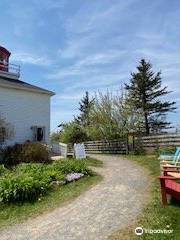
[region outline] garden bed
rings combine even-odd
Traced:
[[[11,224],[16,223],[51,209],[77,196],[83,191],[102,178],[90,170],[85,161],[78,161],[73,159],[69,160],[59,160],[49,164],[37,163],[26,163],[20,164],[10,169],[6,169],[1,164],[0,175],[1,173],[0,182],[0,195],[1,199],[0,208],[0,227]]]
[[[61,183],[57,185],[63,185],[68,183],[72,181],[87,175],[92,176],[93,173],[88,167],[84,161],[70,160],[59,160],[61,161],[56,161],[50,164],[34,163],[22,163],[17,165],[9,170],[5,168],[1,165],[0,190],[0,202],[20,202],[36,200],[40,197],[45,194],[51,189],[53,188],[54,183]]]

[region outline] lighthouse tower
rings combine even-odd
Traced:
[[[1,46],[0,47],[0,76],[10,78],[15,78],[15,79],[19,78],[20,74],[20,66],[13,64],[9,63],[9,58],[11,54],[7,49]]]
[[[9,56],[10,58],[11,53],[6,49],[0,46],[0,70],[8,72]]]

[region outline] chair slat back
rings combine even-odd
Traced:
[[[180,147],[177,147],[176,151],[173,157],[173,161],[171,161],[175,164],[177,164],[180,158]]]

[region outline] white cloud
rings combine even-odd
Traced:
[[[43,1],[45,0],[40,0],[36,1],[37,0],[33,1],[34,6],[32,6],[36,9],[43,10],[51,10],[55,11],[54,10],[58,11],[62,9],[64,7],[65,3],[65,1],[64,0],[58,1],[60,0],[49,0]]]
[[[135,2],[137,2],[137,0],[127,0],[125,1],[112,1],[110,5],[108,1],[104,1],[102,5],[102,2],[93,2],[93,1],[88,4],[88,7],[86,4],[83,6],[73,15],[65,22],[65,26],[67,33],[72,34],[82,34],[93,33],[99,29],[103,32],[104,28],[110,28],[108,27],[113,25],[111,24],[118,20],[125,17],[124,12],[129,10],[128,7]]]
[[[124,50],[108,50],[110,51],[106,51],[94,54],[94,55],[87,56],[87,57],[79,61],[76,65],[79,66],[91,66],[96,65],[94,66],[106,64],[108,63],[111,63],[118,60],[119,58],[123,56],[124,52],[125,53],[127,52]]]
[[[20,62],[25,64],[29,64],[41,66],[47,66],[51,64],[52,63],[50,59],[47,57],[42,56],[44,57],[37,56],[26,52],[20,52],[14,53],[13,51],[13,54],[11,58],[12,61],[15,61]]]
[[[61,101],[68,101],[66,100],[70,101],[79,100],[82,96],[83,94],[84,96],[84,91],[80,91],[76,92],[70,90],[69,92],[68,90],[64,93],[56,95],[55,100],[54,102],[57,103]]]
[[[86,76],[89,74],[101,74],[101,67],[106,64],[118,63],[116,62],[121,59],[126,52],[125,50],[108,50],[110,51],[98,52],[94,54],[90,55],[89,55],[83,58],[83,57],[76,61],[70,66],[65,67],[54,71],[54,72],[47,75],[47,78],[52,79],[57,79],[66,77],[79,76]],[[103,72],[105,71],[103,68]]]
[[[127,80],[127,73],[119,72],[115,72],[117,73],[102,73],[98,75],[94,76],[88,76],[84,81],[78,82],[80,81],[76,81],[71,87],[72,90],[80,89],[84,88],[85,89],[97,90],[100,88],[105,88],[110,87],[116,85],[120,85]]]
[[[128,7],[138,0],[127,0],[125,1],[113,1],[110,3],[109,1],[99,2],[95,1],[95,2],[91,1],[87,4],[83,4],[76,13],[69,16],[66,20],[64,24],[64,28],[66,36],[66,44],[64,48],[60,48],[59,51],[60,57],[65,58],[76,58],[84,56],[88,53],[88,54],[96,52],[103,48],[106,41],[111,38],[111,31],[117,31],[119,24],[120,20],[127,18],[129,18],[128,14],[124,14],[125,12],[128,13],[132,11],[132,9]],[[112,42],[115,39],[111,39]]]
[[[86,36],[85,34],[85,36],[78,38],[80,37],[75,37],[71,38],[71,36],[67,41],[66,46],[64,48],[60,48],[58,51],[59,57],[64,58],[70,59],[73,58],[81,57],[85,55],[86,55],[86,51],[90,48],[89,47],[90,42],[92,42],[94,38],[94,36]]]

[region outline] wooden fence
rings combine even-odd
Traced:
[[[152,149],[152,150],[159,147],[174,146],[180,146],[180,134],[165,134],[161,135],[156,135],[146,136],[139,138],[135,138],[135,144],[139,142],[137,141],[141,141],[144,148],[148,150],[148,149]]]
[[[86,152],[88,154],[97,154],[101,153],[106,154],[112,153],[110,154],[127,154],[128,150],[127,145],[127,141],[123,139],[118,139],[114,140],[108,140],[88,141],[84,143]],[[68,155],[72,155],[73,151],[73,148],[72,144],[68,144]]]
[[[97,154],[101,153],[106,154],[106,153],[115,154],[128,154],[128,150],[133,150],[132,148],[132,144],[128,143],[126,139],[118,139],[114,140],[110,140],[104,141],[106,140],[93,141],[89,141],[84,143],[85,145],[85,149],[87,154]],[[180,134],[165,134],[161,135],[158,135],[144,136],[140,138],[135,137],[135,143],[133,144],[136,148],[136,145],[141,144],[143,148],[150,152],[159,147],[174,146],[180,146]],[[72,144],[68,144],[68,155],[73,155],[73,146]]]

